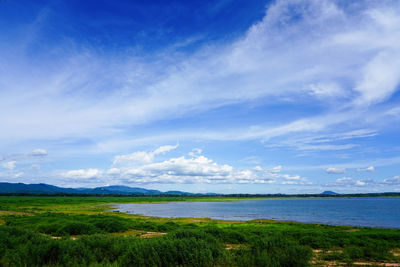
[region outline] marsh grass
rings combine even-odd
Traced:
[[[370,262],[379,263],[398,262],[399,258],[396,253],[400,247],[400,231],[395,229],[360,228],[259,220],[245,222],[212,220],[205,218],[158,218],[110,212],[108,203],[117,203],[131,200],[125,197],[117,198],[107,197],[103,198],[65,197],[18,197],[0,198],[0,218],[4,224],[0,226],[0,266],[191,266],[306,266],[319,263],[335,262],[350,265],[356,262]],[[152,202],[146,196],[134,201]],[[175,197],[168,200],[176,201]],[[153,201],[160,202],[160,198]]]

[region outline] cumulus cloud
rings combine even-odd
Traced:
[[[283,179],[282,184],[287,185],[309,185],[313,184],[306,178],[302,177],[298,175],[292,175],[284,174],[279,177]]]
[[[5,162],[1,163],[1,165],[2,167],[10,170],[14,170],[16,166],[16,161],[7,161],[9,162]]]
[[[330,167],[326,169],[325,172],[331,174],[342,174],[346,173],[346,169],[344,168],[340,168]]]
[[[356,179],[349,177],[345,177],[337,179],[333,182],[325,184],[325,186],[334,187],[353,187],[382,186],[396,186],[400,185],[400,176],[393,176],[392,178],[388,178],[381,180],[376,180],[367,178],[361,179]]]
[[[248,180],[255,177],[252,172],[234,171],[232,166],[224,164],[218,164],[203,156],[196,156],[198,157],[189,158],[181,157],[169,159],[161,162],[148,164],[137,167],[129,168],[123,168],[119,169],[118,175],[123,179],[131,183],[212,183],[226,183],[233,182],[236,177],[244,180]],[[112,171],[116,174],[116,168]]]
[[[341,186],[346,187],[350,187],[354,186],[359,187],[363,187],[369,185],[375,184],[375,181],[371,179],[354,179],[350,177],[342,177],[344,178],[340,178],[336,179],[336,181],[331,183],[325,184],[325,186],[329,186],[336,187],[336,186],[341,187]]]
[[[386,185],[400,185],[400,176],[393,176],[395,177],[384,179],[381,183],[381,184]]]
[[[299,176],[293,176],[285,174],[280,174],[281,166],[276,167],[271,170],[264,170],[259,165],[251,169],[238,169],[226,164],[219,164],[204,156],[200,155],[189,158],[184,157],[172,158],[161,162],[145,164],[145,165],[127,168],[111,168],[108,173],[112,174],[129,183],[224,183],[253,184],[272,183],[293,184],[304,184],[309,183],[306,179]]]
[[[153,161],[155,156],[160,154],[164,154],[169,151],[176,149],[178,146],[178,144],[174,146],[170,145],[161,146],[155,150],[150,152],[142,151],[133,152],[133,153],[125,155],[119,155],[115,156],[113,161],[113,165],[122,165],[142,163],[148,163]]]
[[[133,155],[141,155],[137,151],[129,155],[128,162],[134,160],[136,164],[122,164],[118,165],[114,164],[109,170],[89,169],[72,170],[63,172],[60,174],[64,178],[87,180],[95,178],[104,181],[126,184],[147,184],[151,183],[186,184],[191,184],[195,183],[202,184],[269,184],[306,185],[312,184],[307,179],[298,175],[281,174],[282,166],[277,166],[270,169],[265,169],[260,166],[256,166],[251,169],[234,168],[233,166],[226,164],[220,164],[205,156],[199,154],[201,150],[195,149],[197,153],[193,153],[190,158],[183,156],[170,158],[166,160],[158,162],[146,162],[142,160],[140,165],[137,159],[130,156]],[[148,152],[142,155],[153,154],[154,155],[166,152],[176,148],[176,146],[164,146],[152,152]]]

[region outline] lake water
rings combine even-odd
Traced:
[[[223,220],[242,220],[267,219],[337,225],[380,227],[389,228],[400,228],[400,197],[390,197],[386,198],[318,198],[288,199],[267,199],[245,200],[234,202],[174,202],[162,204],[121,204],[117,205],[116,210],[126,213],[160,217],[204,217]]]

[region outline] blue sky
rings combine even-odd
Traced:
[[[193,192],[243,193],[318,193],[328,189],[343,193],[400,191],[400,5],[399,1],[267,0],[162,1],[22,1],[7,0],[0,3],[0,179],[5,182],[44,183],[72,187],[91,187],[117,184],[163,190],[183,190]]]

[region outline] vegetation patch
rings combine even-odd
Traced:
[[[141,219],[134,220],[116,216],[104,215],[88,215],[84,214],[76,215],[71,215],[60,213],[43,213],[33,216],[9,216],[3,217],[7,226],[18,226],[30,229],[37,232],[53,236],[82,235],[87,235],[107,233],[125,232],[131,229],[159,232],[176,229],[178,225],[172,222],[170,222],[159,224]]]
[[[70,197],[65,199],[45,197],[35,197],[28,202],[23,198],[0,199],[0,206],[9,208],[7,212],[0,214],[0,218],[4,223],[0,228],[0,266],[297,266],[358,265],[393,266],[399,262],[400,230],[392,229],[360,228],[260,220],[238,222],[234,221],[221,221],[204,218],[160,218],[109,212],[105,203],[79,197],[82,203]],[[114,201],[108,199],[109,203],[116,203],[118,198]],[[31,217],[24,213],[29,211]]]

